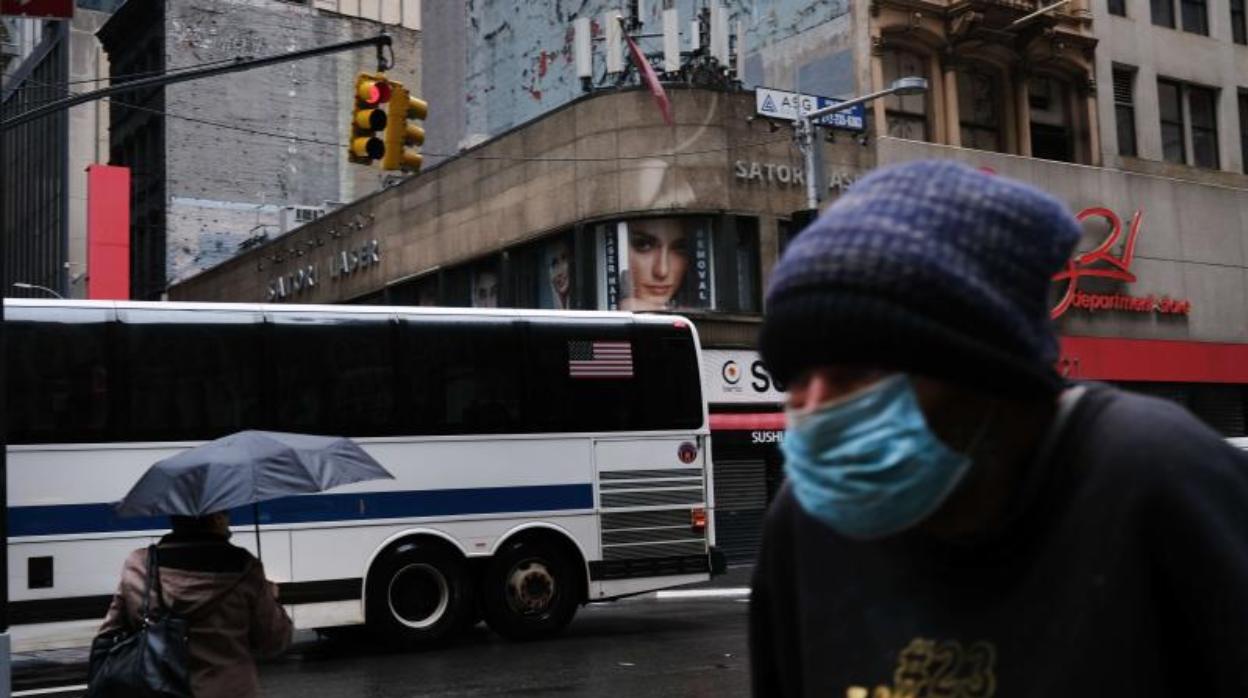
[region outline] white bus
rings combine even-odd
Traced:
[[[375,307],[6,300],[10,616],[16,648],[83,645],[99,626],[127,552],[159,539],[168,519],[118,519],[111,508],[152,463],[190,446],[246,428],[351,436],[397,477],[260,505],[262,559],[297,627],[320,628],[363,623],[394,641],[434,644],[482,617],[500,634],[517,639],[543,637],[564,628],[581,604],[709,579],[722,559],[713,548],[708,422],[699,382],[700,349],[693,324],[677,316]],[[234,543],[255,550],[251,510],[233,511]]]

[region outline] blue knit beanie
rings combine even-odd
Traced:
[[[1066,262],[1082,232],[1079,224],[1060,201],[1030,186],[948,160],[912,162],[878,170],[858,182],[789,245],[772,274],[759,346],[764,361],[778,382],[789,382],[806,369],[824,365],[858,365],[927,375],[1006,397],[1055,393],[1062,383],[1054,368],[1059,349],[1050,318],[1048,295],[1052,275]]]

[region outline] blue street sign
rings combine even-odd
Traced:
[[[816,122],[821,125],[839,129],[854,131],[865,131],[865,105],[860,104],[846,110],[837,112],[819,118]],[[844,100],[840,100],[824,97],[817,97],[818,109],[830,106]]]

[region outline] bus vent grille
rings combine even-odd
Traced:
[[[653,506],[671,504],[698,504],[704,502],[704,496],[702,487],[686,488],[655,489],[621,492],[601,492],[601,504],[603,508],[612,508],[642,506]]]
[[[601,524],[603,531],[626,529],[670,527],[688,528],[691,520],[688,509],[672,509],[668,510],[619,513],[604,513],[601,517]]]
[[[701,479],[703,471],[699,468],[673,468],[671,469],[634,470],[610,471],[604,471],[599,474],[600,480],[636,480],[692,477]]]
[[[604,546],[603,551],[603,559],[607,561],[632,559],[655,558],[690,555],[706,555],[706,542],[700,539],[680,542],[670,542],[649,544]]]

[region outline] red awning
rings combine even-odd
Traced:
[[[1219,383],[1248,384],[1248,343],[1216,343],[1185,341],[1062,336],[1061,340],[1062,356],[1057,368],[1065,375],[1077,379],[1193,383]]]
[[[778,431],[786,429],[784,412],[768,412],[766,413],[710,413],[710,426],[712,431]]]

